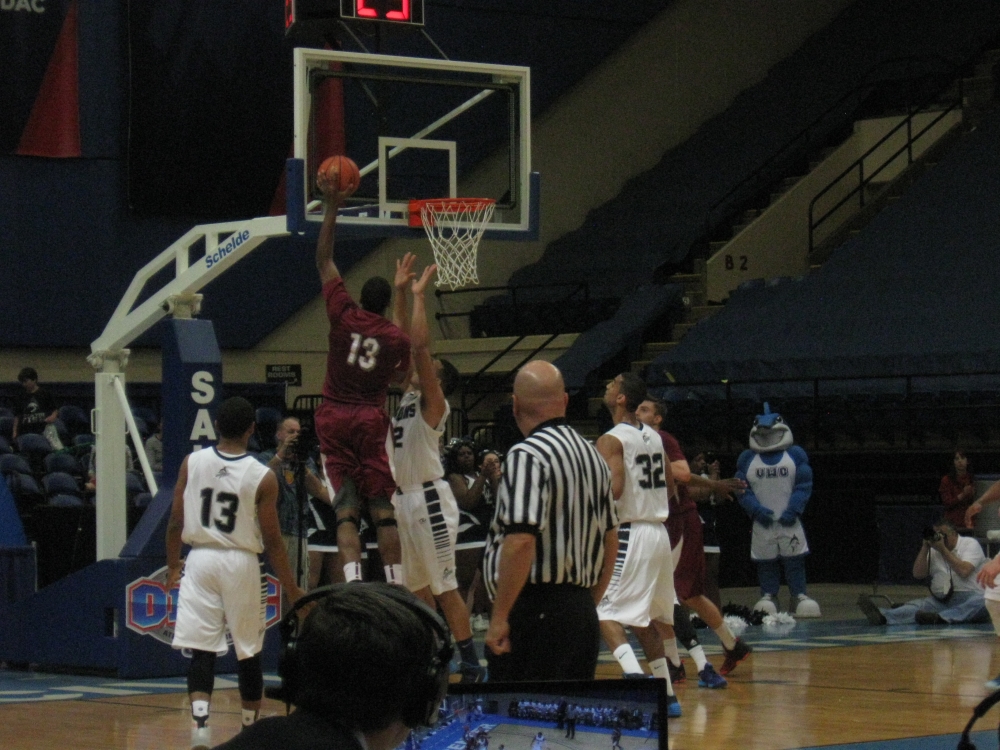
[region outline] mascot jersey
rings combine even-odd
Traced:
[[[779,415],[771,412],[769,406],[764,404],[765,413],[758,416],[750,433],[749,447],[738,458],[736,477],[747,481],[748,487],[738,501],[754,521],[751,545],[751,557],[755,560],[772,560],[782,557],[793,557],[809,553],[808,544],[800,519],[812,491],[812,472],[806,452],[800,447],[793,444],[792,432]]]

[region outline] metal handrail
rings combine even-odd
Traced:
[[[715,211],[743,189],[749,182],[760,183],[762,175],[782,158],[799,154],[809,147],[809,137],[814,129],[832,113],[842,109],[843,103],[858,95],[859,101],[851,111],[853,113],[875,89],[882,85],[914,80],[912,70],[915,63],[919,61],[937,61],[945,63],[949,68],[956,70],[960,67],[956,62],[936,54],[917,56],[908,56],[888,59],[874,65],[865,73],[860,84],[836,100],[796,135],[710,206],[706,213],[705,226],[705,235],[710,235],[715,224],[721,223],[722,219],[713,224],[712,218]],[[901,78],[870,80],[878,70],[901,62],[907,62],[907,74]],[[931,73],[923,73],[920,78],[927,79]],[[804,142],[798,150],[792,151],[800,145],[800,141]]]
[[[907,165],[913,165],[913,144],[952,111],[962,106],[964,99],[964,89],[962,77],[958,75],[958,92],[956,100],[945,109],[940,111],[936,117],[914,136],[912,128],[913,118],[930,110],[931,106],[939,101],[939,92],[927,98],[921,107],[908,112],[907,116],[867,150],[828,184],[809,203],[809,250],[810,254],[814,251],[815,231],[840,208],[848,202],[854,195],[859,194],[859,208],[864,208],[865,202],[864,189],[903,152],[907,151]],[[859,183],[854,188],[818,219],[814,220],[814,212],[816,203],[856,169],[858,171]],[[864,161],[905,126],[907,133],[906,142],[866,177],[864,173]]]
[[[509,292],[513,303],[516,309],[517,303],[517,291],[525,289],[572,287],[572,291],[558,302],[568,301],[578,292],[583,290],[583,302],[589,301],[589,284],[585,282],[554,282],[543,284],[485,286],[470,288],[447,290],[436,289],[434,293],[439,300],[444,296],[449,295],[498,291],[504,291]],[[465,312],[448,313],[440,312],[434,314],[436,320],[453,317],[462,317],[472,315],[472,310]]]

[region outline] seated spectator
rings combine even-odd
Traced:
[[[492,505],[500,477],[500,467],[496,452],[489,452],[484,455],[480,471],[476,471],[476,458],[474,442],[466,439],[457,439],[452,441],[445,456],[446,478],[450,485],[461,510],[472,511],[482,503]]]
[[[84,489],[87,494],[92,494],[96,492],[96,447],[90,452],[88,460],[87,480],[84,484]],[[125,451],[125,459],[126,471],[133,471],[134,467],[133,456],[126,442]]]
[[[972,504],[975,498],[974,477],[970,468],[968,459],[963,450],[957,448],[953,456],[952,467],[948,474],[942,478],[939,489],[941,500],[945,508],[944,517],[957,528],[964,528],[966,511]]]
[[[13,428],[13,436],[16,440],[19,435],[29,433],[43,434],[47,425],[54,423],[58,415],[58,411],[53,398],[48,391],[38,386],[38,373],[33,367],[25,367],[19,373],[17,378],[25,391],[17,396],[15,404],[15,420]]]
[[[157,431],[146,440],[144,447],[150,467],[153,472],[162,472],[163,460],[162,429],[162,424],[158,424],[156,430]]]
[[[913,577],[919,579],[929,579],[930,596],[893,607],[878,608],[867,595],[861,595],[857,603],[872,625],[923,624],[956,624],[988,621],[989,616],[985,604],[983,586],[977,582],[977,574],[986,559],[979,542],[975,538],[959,536],[953,524],[943,518],[926,532],[913,566]]]

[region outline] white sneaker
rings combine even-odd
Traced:
[[[192,727],[191,738],[191,746],[192,750],[208,750],[212,747],[211,734],[211,729],[209,726],[199,727],[196,725]]]
[[[822,616],[820,608],[817,602],[805,594],[801,594],[796,597],[797,604],[795,611],[795,616],[802,618],[818,618]]]
[[[753,610],[763,612],[768,615],[773,615],[777,614],[777,607],[771,594],[764,594],[758,602],[754,605]]]

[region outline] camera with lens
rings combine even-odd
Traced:
[[[290,454],[287,458],[293,462],[298,462],[305,463],[311,458],[318,447],[318,440],[314,431],[311,427],[303,426],[295,441],[290,447]]]
[[[923,539],[929,543],[936,543],[940,541],[944,538],[942,534],[938,532],[931,526],[926,526],[923,530]]]

